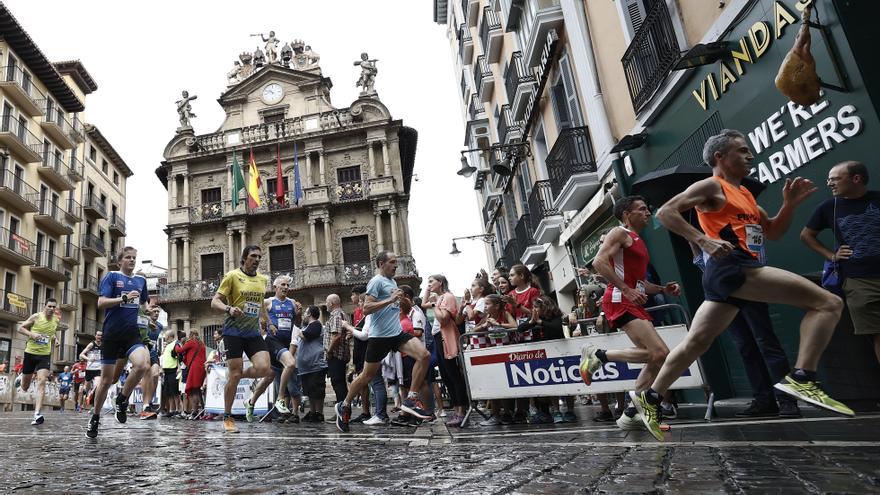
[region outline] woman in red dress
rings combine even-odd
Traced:
[[[175,350],[182,361],[186,364],[187,374],[185,386],[186,401],[185,409],[191,411],[191,413],[188,419],[195,419],[202,403],[201,390],[203,384],[206,377],[205,365],[206,359],[206,349],[204,344],[201,340],[198,330],[190,330],[184,343],[177,342]]]

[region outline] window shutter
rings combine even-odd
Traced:
[[[621,0],[623,8],[624,20],[624,25],[626,28],[629,41],[633,38],[643,22],[646,16],[645,6],[642,0]]]
[[[566,102],[569,113],[569,117],[573,127],[578,127],[583,125],[581,110],[578,100],[576,87],[574,83],[568,58],[567,56],[561,58],[559,64],[566,95]]]

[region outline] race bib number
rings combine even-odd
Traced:
[[[147,316],[139,315],[137,321],[138,326],[141,327],[148,327],[150,319]]]
[[[292,320],[289,318],[279,318],[278,320],[278,324],[277,326],[278,330],[285,330],[290,331],[292,328]]]
[[[247,301],[244,305],[243,311],[246,316],[255,317],[259,315],[260,308],[260,304],[258,303]]]
[[[758,260],[762,263],[765,263],[764,242],[764,238],[762,226],[757,224],[745,224],[746,244],[750,251],[758,256]]]
[[[34,341],[38,344],[48,344],[49,342],[49,337],[48,337],[44,335],[41,335],[34,339]]]
[[[645,295],[646,293],[646,287],[644,282],[640,280],[636,282],[636,288],[641,294]]]
[[[516,319],[518,325],[520,325],[529,321],[529,317],[521,317]]]

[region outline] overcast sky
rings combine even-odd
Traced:
[[[195,133],[214,133],[225,116],[216,100],[226,88],[226,75],[240,53],[264,45],[248,35],[273,30],[282,43],[301,38],[320,54],[323,74],[333,80],[332,104],[345,109],[357,98],[359,69],[352,64],[363,50],[379,60],[376,89],[394,117],[419,131],[415,170],[419,180],[413,183],[409,217],[414,253],[420,274],[446,273],[457,296],[468,287],[477,268],[488,265],[481,241],[459,241],[460,256],[450,257],[451,238],[481,233],[480,216],[471,180],[457,176],[464,133],[452,62],[444,27],[433,23],[431,0],[377,0],[257,2],[203,1],[168,2],[64,1],[13,0],[4,2],[50,61],[80,59],[100,88],[86,99],[86,121],[97,125],[135,173],[127,182],[127,242],[139,249],[139,257],[167,267],[167,241],[163,230],[167,221],[166,192],[153,172],[162,160],[162,152],[178,125],[174,103],[184,88],[199,97],[193,104]]]

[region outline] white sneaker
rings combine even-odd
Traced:
[[[616,421],[617,426],[622,430],[627,431],[633,431],[644,430],[646,429],[639,413],[637,413],[631,418],[625,414],[622,414]]]
[[[447,417],[447,413],[445,409],[441,409],[441,411],[439,415],[439,417]]]
[[[275,409],[281,414],[289,414],[290,412],[289,408],[287,407],[284,399],[283,398],[279,398],[275,403]]]
[[[44,422],[44,418],[42,414],[35,414],[31,423],[31,425],[39,425],[43,423]]]
[[[370,418],[364,421],[363,420],[363,424],[369,426],[383,426],[389,423],[389,419],[384,419],[375,415]]]
[[[494,415],[485,420],[480,422],[480,426],[495,426],[500,425],[502,424],[500,420],[497,416]]]

